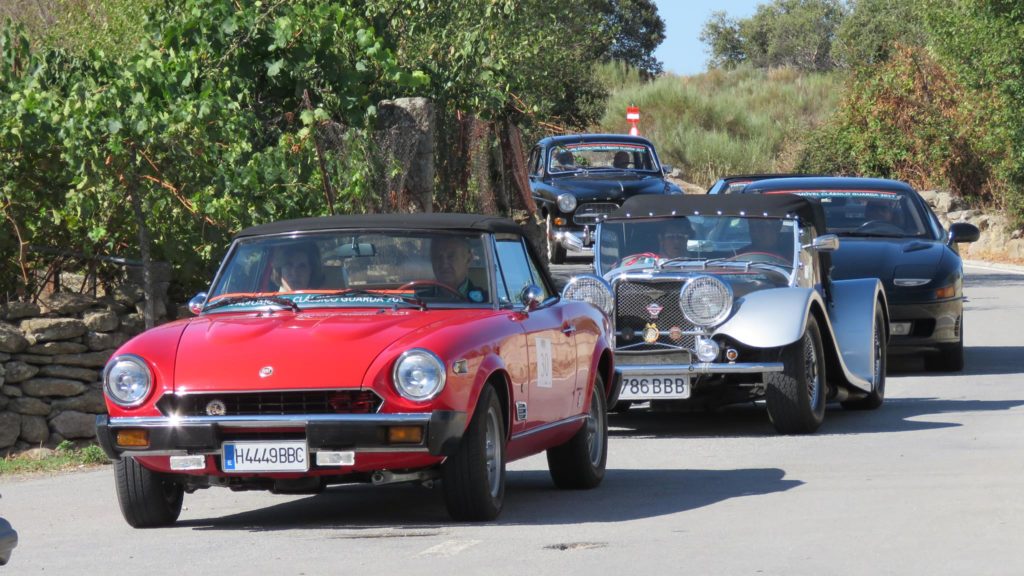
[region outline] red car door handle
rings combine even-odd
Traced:
[[[562,327],[562,333],[567,335],[571,335],[576,332],[576,327],[572,324],[566,323]]]

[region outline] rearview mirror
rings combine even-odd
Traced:
[[[188,301],[188,310],[194,315],[199,315],[204,307],[208,296],[206,292],[200,292]]]
[[[815,237],[811,245],[811,248],[818,252],[833,252],[839,249],[840,243],[839,237],[834,234],[826,234],[821,236]]]
[[[543,291],[538,285],[531,284],[523,288],[520,297],[521,303],[523,304],[527,311],[533,311],[540,307],[543,296]]]
[[[332,252],[335,256],[343,258],[356,257],[370,257],[375,255],[375,246],[371,243],[351,243],[339,246]]]

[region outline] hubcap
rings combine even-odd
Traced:
[[[881,339],[880,330],[877,325],[874,332],[874,380],[872,384],[874,390],[878,390],[879,385],[882,374],[882,364],[883,362],[881,346]]]
[[[500,486],[500,466],[501,460],[500,427],[498,421],[498,416],[494,410],[488,410],[485,431],[485,463],[487,471],[487,477],[490,495],[496,499]]]

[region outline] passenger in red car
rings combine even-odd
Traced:
[[[319,251],[315,243],[309,242],[302,242],[289,245],[281,249],[274,266],[274,278],[278,286],[277,291],[284,292],[318,288],[322,280],[322,272]]]

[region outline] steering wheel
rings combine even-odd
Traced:
[[[883,220],[868,220],[858,226],[856,231],[861,232],[872,232],[902,234],[905,232],[900,226]]]
[[[404,290],[412,289],[418,293],[420,288],[432,288],[436,297],[439,291],[446,292],[454,296],[459,300],[466,300],[467,298],[462,293],[448,285],[440,282],[428,280],[416,280],[405,283],[397,289]]]
[[[729,260],[738,260],[755,262],[776,263],[782,263],[788,266],[791,264],[791,260],[778,254],[768,252],[752,251],[738,254],[726,259]]]

